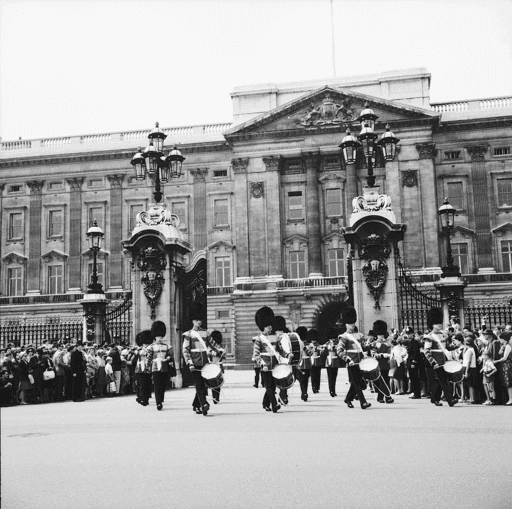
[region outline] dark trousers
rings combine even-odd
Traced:
[[[257,367],[254,367],[255,375],[254,384],[257,388],[259,386],[260,380],[263,387],[263,379],[261,373],[261,368]]]
[[[321,371],[322,367],[312,367],[311,370],[311,380],[312,390],[317,393],[320,389]]]
[[[425,369],[427,380],[427,392],[431,394],[435,384],[435,371],[430,365],[425,368]]]
[[[277,407],[277,402],[275,394],[276,386],[275,381],[272,375],[272,370],[267,371],[263,371],[261,372],[264,388],[265,386],[265,393],[262,404],[264,408],[265,407],[271,406],[273,410]]]
[[[297,369],[295,371],[295,375],[299,382],[302,396],[307,396],[308,394],[308,384],[310,376],[310,369],[303,370]]]
[[[216,388],[211,388],[212,394],[212,398],[215,400],[219,401],[220,399],[220,387]]]
[[[72,397],[73,401],[78,401],[85,398],[82,397],[82,393],[85,389],[85,373],[76,373],[76,376],[71,377],[73,378]]]
[[[64,393],[63,395],[65,379],[65,375],[60,376],[56,375],[55,379],[54,390],[54,394],[55,400],[60,401],[64,399]]]
[[[412,391],[415,397],[420,397],[421,395],[421,386],[419,366],[413,367],[412,366],[408,368],[410,383]]]
[[[151,397],[152,389],[152,379],[151,374],[147,373],[139,373],[139,379],[140,393],[139,397],[141,401],[147,403]]]
[[[70,369],[66,369],[65,382],[65,389],[64,387],[65,399],[69,400],[73,398],[73,387],[74,383],[72,374]]]
[[[442,392],[443,393],[448,403],[452,403],[452,389],[449,384],[446,373],[442,366],[435,370],[435,374],[434,383],[431,392],[431,401],[432,403],[440,401]]]
[[[326,368],[327,372],[328,384],[330,393],[336,393],[336,382],[338,374],[338,369],[340,368]]]
[[[169,378],[169,372],[155,371],[152,373],[155,395],[155,400],[157,405],[164,402],[165,392],[166,391]]]
[[[207,389],[203,378],[201,372],[201,368],[197,368],[193,371],[191,371],[194,381],[196,392],[193,402],[193,408],[197,408],[202,409],[205,404],[207,404],[206,398],[207,394]]]
[[[355,396],[357,394],[361,407],[366,401],[362,388],[363,382],[359,366],[360,365],[356,364],[352,366],[347,365],[347,367],[350,385],[349,391],[347,393],[345,400],[350,402],[354,400]]]

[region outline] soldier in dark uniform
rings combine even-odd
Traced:
[[[313,351],[307,344],[307,327],[301,326],[296,329],[296,331],[303,343],[303,350],[301,362],[294,371],[294,375],[299,381],[301,392],[301,399],[306,402],[308,399],[308,386],[311,370],[311,358]]]
[[[72,398],[74,402],[84,401],[86,399],[81,397],[85,384],[86,362],[83,353],[83,344],[80,339],[76,344],[71,353],[70,362],[70,368],[73,379],[73,396]]]
[[[415,338],[414,329],[408,325],[404,330],[403,340],[407,350],[407,367],[413,394],[410,399],[421,399],[421,389],[420,370],[422,369],[423,365],[422,357],[420,352],[421,346],[420,342]]]
[[[144,406],[148,406],[152,390],[152,362],[148,361],[150,353],[149,350],[149,345],[153,344],[154,337],[150,330],[142,330],[137,336],[136,342],[139,346],[136,357],[136,362],[135,373],[138,379],[137,402]]]
[[[312,328],[308,330],[307,337],[307,346],[312,352],[311,382],[312,390],[314,394],[319,393],[320,389],[321,375],[321,371],[325,359],[321,357],[322,349],[319,344],[319,332],[317,328]]]
[[[163,339],[166,334],[166,325],[161,321],[155,321],[151,327],[151,333],[154,338],[154,342],[147,348],[148,352],[147,361],[150,366],[153,380],[156,406],[157,410],[162,410],[166,391],[170,376],[169,371],[169,363],[173,357],[172,346],[166,344]]]
[[[349,306],[342,309],[341,313],[341,317],[346,326],[347,331],[338,337],[338,341],[337,350],[338,356],[344,360],[346,364],[350,383],[350,387],[344,401],[349,408],[353,408],[352,402],[357,394],[362,409],[370,408],[371,404],[366,401],[362,387],[364,383],[360,372],[359,363],[364,357],[362,341],[363,341],[363,334],[354,331],[357,314],[355,308]]]
[[[388,403],[393,403],[394,401],[390,394],[389,381],[389,375],[391,352],[391,346],[387,341],[388,334],[387,329],[387,323],[381,319],[374,322],[372,329],[376,337],[376,340],[372,349],[373,355],[379,361],[380,377],[372,383],[377,391],[377,401],[384,404],[384,400]]]
[[[326,330],[326,337],[327,341],[324,346],[324,355],[326,359],[326,367],[330,397],[336,397],[336,382],[338,374],[339,364],[340,360],[336,352],[336,347],[338,342],[338,338],[341,332],[337,327],[331,326]]]

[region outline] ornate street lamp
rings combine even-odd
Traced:
[[[378,135],[374,132],[375,122],[378,117],[371,108],[365,107],[358,119],[361,125],[362,129],[358,137],[353,136],[348,128],[346,135],[340,144],[346,164],[355,164],[357,151],[362,150],[364,156],[367,163],[368,175],[366,178],[368,187],[375,187],[375,177],[373,173],[373,164],[375,157],[376,146],[380,147],[385,161],[391,161],[395,159],[396,155],[396,146],[399,141],[390,130],[389,124],[386,128],[386,132],[382,135],[381,139],[377,142]]]
[[[456,209],[450,205],[446,197],[443,205],[439,208],[438,213],[441,220],[442,229],[447,241],[447,245],[446,266],[442,268],[442,277],[460,277],[461,274],[458,266],[454,265],[454,261],[451,248],[450,235],[451,231],[454,227],[454,224]]]
[[[161,183],[167,183],[170,178],[179,178],[182,174],[182,164],[185,159],[175,145],[166,157],[163,152],[164,141],[168,136],[160,129],[158,121],[155,127],[148,136],[150,143],[143,151],[140,147],[132,158],[131,163],[134,167],[137,181],[146,179],[146,171],[155,181],[155,188],[153,194],[156,203],[160,203],[162,199]]]
[[[87,232],[87,237],[89,242],[89,246],[93,254],[93,261],[92,282],[88,286],[89,289],[87,293],[92,294],[103,294],[104,292],[102,286],[98,281],[97,266],[97,255],[101,248],[101,242],[104,236],[103,230],[97,225],[97,221],[95,219],[93,222],[93,226],[90,227]]]

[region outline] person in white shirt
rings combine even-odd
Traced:
[[[465,368],[465,372],[464,377],[469,389],[469,399],[468,404],[476,404],[476,387],[478,383],[477,353],[474,336],[473,334],[468,334],[464,339],[465,348],[463,356],[463,365]]]

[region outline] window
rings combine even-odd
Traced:
[[[48,265],[48,294],[58,294],[63,293],[63,265]]]
[[[23,282],[22,277],[22,267],[15,267],[13,268],[8,268],[7,273],[7,281],[8,279],[7,288],[7,295],[12,296],[19,296],[23,294],[22,285]]]
[[[97,269],[98,283],[102,285],[104,284],[104,264],[101,262],[97,262]],[[93,263],[91,260],[88,265],[88,278],[87,285],[89,285],[92,281],[93,267]]]
[[[229,222],[228,213],[229,215],[228,206],[228,199],[215,199],[214,202],[214,226],[228,226]]]
[[[230,257],[215,257],[216,273],[216,286],[231,286],[231,262]]]
[[[22,191],[22,186],[20,185],[11,185],[9,188],[8,192],[11,193],[18,193]]]
[[[229,319],[230,317],[230,313],[229,309],[225,309],[227,310],[217,310],[217,319]]]
[[[130,210],[129,227],[130,233],[136,226],[137,222],[136,221],[136,215],[144,210],[144,206],[141,204],[137,204],[135,205],[130,205]]]
[[[501,251],[503,266],[503,272],[512,272],[512,241],[508,240],[509,241],[501,241]]]
[[[328,217],[337,216],[342,216],[342,202],[341,191],[340,187],[335,189],[326,189],[326,214]]]
[[[512,179],[498,179],[497,182],[498,198],[497,196],[498,202],[498,207],[503,207],[505,206],[512,207]]]
[[[290,273],[291,279],[300,279],[306,277],[306,272],[305,251],[290,251]]]
[[[88,227],[92,226],[95,219],[97,221],[97,225],[103,229],[104,229],[103,212],[103,207],[91,207],[89,208],[88,219]]]
[[[225,177],[227,177],[227,170],[214,170],[213,174],[214,178]]]
[[[48,233],[49,237],[61,236],[63,233],[63,210],[50,210],[48,216]]]
[[[178,216],[180,224],[180,227],[185,227],[186,225],[186,202],[182,201],[184,202],[173,202],[171,206],[171,210],[172,214]]]
[[[447,197],[449,202],[455,209],[460,210],[464,209],[463,182],[448,182],[447,185]]]
[[[459,267],[461,274],[469,274],[468,261],[468,243],[453,243],[451,245],[453,258],[454,260],[454,264]]]
[[[23,213],[19,212],[9,214],[9,222],[8,239],[21,239],[23,232]]]
[[[344,270],[345,265],[344,254],[344,249],[329,249],[328,251],[329,273],[329,277],[337,277],[344,276],[345,271]]]
[[[497,147],[493,149],[493,155],[496,156],[510,155],[511,153],[511,147]]]
[[[297,219],[303,219],[303,210],[302,191],[288,192],[288,198],[289,218],[290,220]]]
[[[448,151],[444,152],[445,158],[447,160],[449,160],[460,159],[461,153],[461,151],[459,150],[457,151]]]

